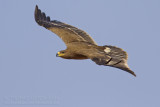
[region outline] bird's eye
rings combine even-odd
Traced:
[[[60,52],[63,53],[65,52]]]

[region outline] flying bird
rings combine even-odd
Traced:
[[[50,17],[45,15],[45,13],[40,10],[36,4],[36,6],[34,16],[35,17],[35,21],[41,26],[42,26],[51,31],[60,37],[64,42],[67,47],[65,50],[60,51],[55,55],[58,57],[60,57],[66,59],[80,59],[78,60],[86,59],[90,59],[96,63],[96,64],[101,65],[109,66],[113,67],[118,68],[127,72],[135,76],[137,75],[129,68],[129,67],[127,63],[128,56],[126,52],[122,49],[117,47],[108,45],[102,46],[98,46],[96,42],[85,32],[82,30],[75,27],[59,21],[55,20],[51,20]]]

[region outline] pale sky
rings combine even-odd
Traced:
[[[70,107],[160,107],[160,68],[159,70],[160,62],[160,1],[158,0],[45,0],[41,1],[35,0],[0,0],[0,11],[1,15],[0,34],[0,107]],[[48,15],[54,20],[58,20],[64,22],[82,29],[92,36],[95,41],[100,45],[113,45],[124,49],[129,55],[128,63],[131,69],[136,73],[137,78],[122,70],[110,67],[97,65],[90,60],[66,60],[55,56],[57,52],[66,48],[66,46],[58,36],[40,26],[38,26],[34,19],[34,13],[35,5],[38,5],[40,9]]]

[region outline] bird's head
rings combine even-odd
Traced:
[[[60,58],[70,59],[70,54],[71,56],[70,52],[69,52],[66,50],[61,50],[63,51],[59,51],[56,55],[56,57],[62,57]]]
[[[65,50],[61,50],[63,51],[59,51],[56,55],[56,57],[61,57],[65,56],[65,52],[66,54]]]

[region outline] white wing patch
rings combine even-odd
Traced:
[[[107,47],[103,50],[107,53],[111,52],[111,49]]]

